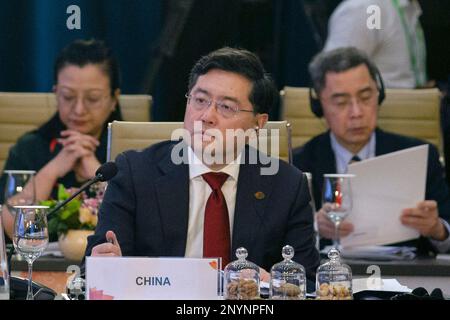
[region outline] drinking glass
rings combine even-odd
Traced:
[[[352,209],[352,196],[350,179],[355,176],[351,174],[324,174],[324,179],[322,199],[322,206],[327,216],[333,223],[335,228],[334,247],[340,251],[340,246],[339,227],[341,223],[348,215]]]
[[[15,217],[13,239],[14,246],[16,250],[28,263],[28,281],[27,300],[33,300],[34,298],[32,287],[32,267],[33,263],[45,250],[48,244],[48,235],[47,214],[48,206],[15,206]]]
[[[2,205],[0,205],[0,300],[7,300],[10,298],[9,279],[9,273],[7,255],[4,234],[2,224]]]
[[[11,214],[15,214],[14,210],[14,206],[20,206],[33,205],[35,201],[35,184],[34,179],[35,171],[27,170],[5,170],[4,173],[7,174],[7,178],[6,182],[4,202]]]

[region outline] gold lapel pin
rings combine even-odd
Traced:
[[[265,196],[264,192],[259,191],[254,194],[254,195],[257,200],[261,200],[265,198]]]

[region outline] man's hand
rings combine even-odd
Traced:
[[[327,216],[323,207],[316,213],[316,217],[320,236],[324,238],[331,239],[335,239],[335,228],[334,224]],[[351,223],[344,220],[341,223],[339,227],[339,235],[341,238],[347,236],[354,231],[354,227]]]
[[[106,234],[107,243],[100,244],[96,246],[92,249],[91,256],[100,256],[107,257],[122,256],[122,254],[121,249],[116,237],[115,233],[112,231],[108,231]]]
[[[401,220],[402,224],[406,225],[419,231],[421,235],[426,237],[430,237],[435,240],[442,241],[448,238],[448,233],[444,225],[439,217],[439,215],[436,201],[431,200],[427,200],[418,203],[418,205],[414,208],[407,208],[402,211]]]

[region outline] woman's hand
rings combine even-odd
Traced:
[[[58,141],[63,147],[56,157],[52,159],[49,164],[57,179],[58,178],[63,177],[71,171],[74,170],[79,171],[75,173],[82,179],[86,180],[92,177],[100,164],[95,157],[95,151],[100,142],[93,137],[73,130],[66,130],[61,132],[62,138],[58,139]],[[86,158],[86,161],[81,159]]]
[[[101,166],[100,162],[97,159],[95,155],[96,154],[89,154],[89,155],[81,157],[77,162],[74,168],[75,173],[77,178],[81,181],[84,181],[93,178],[95,175],[96,170]]]
[[[90,135],[84,134],[74,130],[63,130],[65,131],[61,131],[61,138],[58,139],[58,142],[64,146],[62,147],[64,147],[75,144],[93,152],[95,152],[96,149],[99,145],[100,144],[98,140]]]

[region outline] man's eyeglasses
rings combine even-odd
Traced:
[[[227,101],[215,100],[215,104],[217,112],[225,118],[231,118],[235,116],[240,112],[249,112],[253,113],[253,110],[246,110],[240,109],[238,103],[231,101]],[[188,103],[191,103],[194,108],[199,111],[205,110],[213,104],[213,100],[200,95],[195,95],[187,94],[184,96],[188,99]]]
[[[81,97],[83,105],[87,110],[96,110],[101,109],[105,105],[104,101],[109,97],[109,95],[93,96],[88,95]],[[71,94],[57,93],[56,95],[60,106],[73,108],[77,103],[79,99],[77,95]]]

